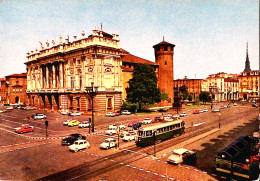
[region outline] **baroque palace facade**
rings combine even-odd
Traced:
[[[152,62],[130,54],[130,53],[120,48],[118,34],[109,34],[103,31],[101,26],[100,30],[95,28],[92,34],[86,37],[84,30],[78,40],[76,35],[70,43],[68,38],[64,40],[60,35],[58,44],[53,40],[51,45],[47,40],[46,45],[41,44],[40,50],[31,51],[27,53],[27,62],[25,63],[27,67],[27,90],[28,100],[27,104],[43,109],[47,109],[56,111],[61,110],[78,110],[86,113],[90,113],[92,106],[92,100],[84,88],[94,85],[98,90],[93,102],[94,110],[98,115],[108,111],[115,111],[120,109],[123,101],[126,97],[126,89],[128,86],[128,80],[132,78],[132,74],[134,70],[135,65],[140,63],[149,64],[154,68],[158,78],[158,87],[169,95],[170,99],[162,102],[158,105],[171,105],[173,96],[173,49],[175,45],[168,43],[164,41],[154,46],[155,50],[156,62]],[[166,73],[170,75],[166,78]]]

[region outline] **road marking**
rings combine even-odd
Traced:
[[[152,171],[147,170],[146,173],[150,173]]]
[[[163,175],[161,175],[162,178],[163,176],[163,178],[167,176]]]
[[[128,167],[130,167],[130,165],[125,165]]]
[[[138,170],[142,171],[145,170],[141,168]]]
[[[158,173],[154,173],[154,175],[160,175]]]
[[[135,166],[131,167],[135,169],[136,167]]]

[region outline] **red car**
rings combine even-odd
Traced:
[[[130,123],[129,122],[128,127],[134,127],[132,126],[139,123],[139,121],[138,121],[134,121]]]
[[[23,134],[22,133],[30,132],[34,131],[34,127],[33,126],[25,125],[27,126],[23,126],[16,128],[15,127],[15,132]]]
[[[192,113],[195,114],[199,114],[200,113],[199,110],[196,110]]]
[[[158,116],[156,117],[155,117],[153,121],[150,123],[157,123],[163,120],[162,119],[162,118]]]

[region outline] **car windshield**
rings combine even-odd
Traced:
[[[76,145],[79,145],[79,143],[77,142],[73,143]]]
[[[130,136],[130,134],[126,134],[126,136]]]
[[[106,143],[107,143],[111,142],[108,140],[103,141]]]

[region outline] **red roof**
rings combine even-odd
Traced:
[[[123,72],[133,72],[133,69],[127,67],[121,66]]]
[[[158,65],[157,63],[153,62],[150,61],[139,57],[135,56],[131,54],[126,54],[122,56],[122,62],[127,62],[136,63],[147,64],[154,65]]]
[[[226,78],[225,77],[224,82],[239,82],[238,79],[230,78]]]
[[[0,81],[5,81],[5,78],[0,78]]]
[[[12,74],[5,77],[27,77],[27,73],[23,73],[19,74]]]
[[[161,45],[170,45],[174,47],[175,47],[175,45],[167,42],[165,41],[163,41],[153,46],[153,48],[158,46]]]

